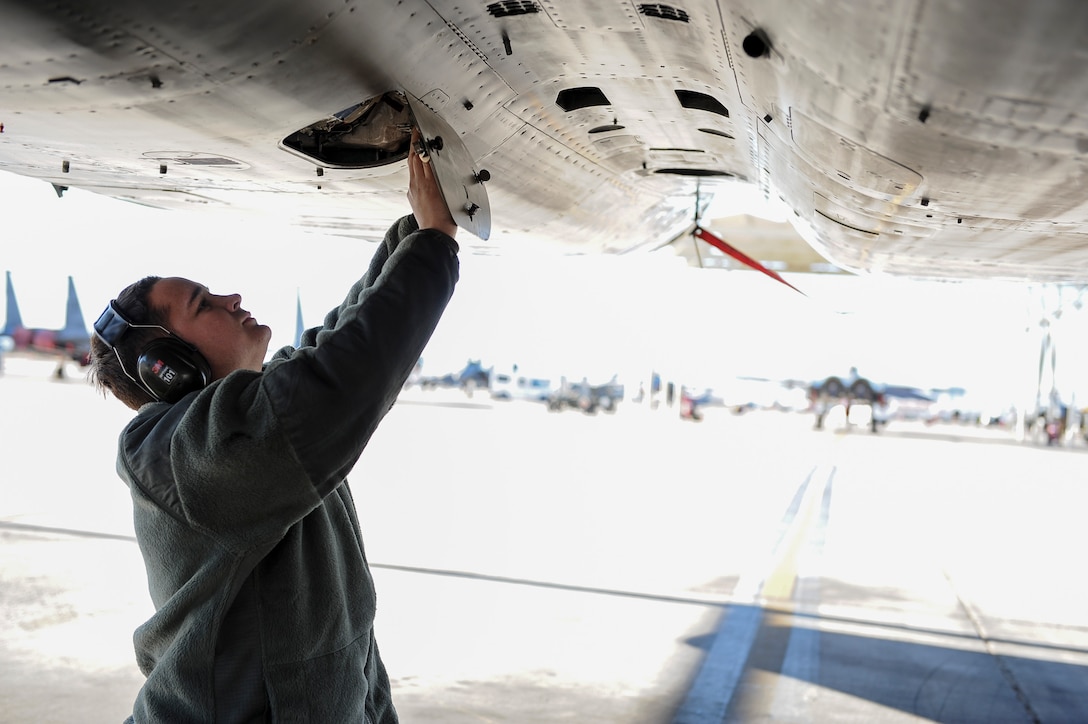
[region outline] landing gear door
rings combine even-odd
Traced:
[[[419,99],[405,92],[414,122],[423,137],[423,148],[453,217],[458,226],[484,240],[489,238],[491,222],[490,208],[484,183],[489,177],[487,172],[476,168],[472,158],[456,131]]]

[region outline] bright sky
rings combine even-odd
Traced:
[[[1040,301],[1026,286],[994,283],[928,283],[885,277],[794,275],[788,278],[809,296],[804,297],[755,272],[691,269],[667,251],[644,255],[567,257],[521,254],[499,257],[463,255],[461,282],[446,315],[423,357],[426,374],[459,370],[469,358],[481,358],[485,365],[518,363],[523,370],[547,376],[608,377],[615,373],[632,385],[655,369],[679,382],[708,387],[736,375],[805,379],[847,373],[851,365],[876,381],[923,386],[956,386],[1018,398],[1034,392],[1038,370]],[[58,199],[49,185],[0,172],[0,192],[4,197],[4,237],[0,265],[11,272],[27,326],[62,327],[67,275],[74,277],[88,327],[119,289],[146,274],[189,276],[219,293],[240,292],[244,307],[273,329],[272,350],[294,339],[296,289],[301,296],[306,325],[316,325],[365,269],[375,245],[270,228],[257,219],[158,211],[73,190]],[[1088,315],[1071,307],[1068,289],[1059,356],[1065,372],[1061,384],[1072,391],[1085,383],[1073,370],[1088,370]],[[754,196],[730,194],[734,209],[773,217],[777,213]],[[1079,401],[1088,402],[1088,387],[1077,392]],[[730,213],[720,206],[707,217]]]

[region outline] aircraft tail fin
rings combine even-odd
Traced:
[[[60,335],[62,339],[88,338],[88,332],[72,276],[68,276],[68,289],[65,325]]]
[[[296,331],[294,345],[296,348],[300,346],[303,333],[305,328],[303,320],[300,293],[296,289]]]
[[[11,272],[6,270],[6,319],[4,327],[0,334],[7,336],[14,336],[16,331],[24,327],[12,282]]]

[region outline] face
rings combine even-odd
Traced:
[[[213,294],[204,286],[183,278],[172,277],[162,279],[155,283],[148,295],[149,305],[166,311],[166,327],[177,336],[196,347],[209,363],[213,379],[219,379],[238,369],[261,370],[271,336],[270,327],[260,324],[240,306],[241,298],[238,294],[224,296]]]

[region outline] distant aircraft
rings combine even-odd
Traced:
[[[932,403],[933,398],[916,388],[875,383],[859,375],[856,367],[851,369],[847,377],[830,376],[825,379],[815,381],[809,385],[808,394],[812,409],[816,416],[815,427],[820,429],[828,412],[836,405],[844,405],[848,421],[852,405],[866,405],[871,408],[870,423],[871,432],[877,432],[881,424],[887,421],[888,407],[894,399],[912,400]]]
[[[24,325],[12,281],[11,271],[6,271],[6,321],[0,337],[8,341],[5,346],[18,353],[57,358],[58,364],[54,375],[63,378],[66,360],[73,360],[84,366],[89,363],[90,339],[72,277],[68,276],[67,306],[64,327],[60,329],[29,328]]]
[[[492,367],[485,368],[479,359],[469,359],[461,370],[436,376],[419,376],[415,379],[423,389],[452,388],[459,388],[470,397],[474,396],[476,390],[488,390]]]
[[[65,188],[79,188],[153,207],[195,209],[235,208],[311,229],[374,239],[404,210],[409,128],[415,124],[458,223],[480,238],[463,243],[481,254],[545,244],[573,253],[618,253],[653,249],[700,234],[697,183],[707,197],[742,182],[783,200],[799,233],[828,260],[844,269],[926,277],[1030,279],[1063,283],[1088,280],[1088,198],[1081,183],[1088,146],[1088,90],[1083,62],[1088,6],[1078,0],[939,0],[905,3],[684,0],[656,3],[549,0],[263,3],[223,0],[184,13],[172,5],[134,0],[86,0],[78,5],[0,0],[0,87],[4,88],[4,114],[0,121],[0,168]]]
[[[625,396],[625,386],[618,381],[618,375],[613,375],[608,381],[597,384],[590,383],[587,377],[583,377],[581,382],[572,382],[563,376],[557,389],[552,390],[547,399],[547,408],[551,411],[560,411],[568,408],[579,410],[591,416],[601,410],[607,413],[614,413]]]

